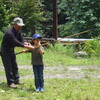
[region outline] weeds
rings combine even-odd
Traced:
[[[99,95],[100,90],[98,89],[100,89],[99,84],[100,81],[98,80],[93,81],[89,80],[90,81],[86,80],[78,80],[62,79],[48,79],[44,82],[46,83],[45,86],[45,92],[41,93],[42,92],[38,93],[37,94],[34,90],[34,87],[29,87],[30,84],[33,84],[28,82],[29,80],[30,79],[25,79],[27,80],[23,80],[23,82],[27,82],[24,86],[18,86],[20,87],[16,90],[8,89],[5,90],[4,88],[5,93],[2,93],[0,94],[1,100],[20,100],[18,99],[23,100],[34,100],[32,99],[37,100],[88,100],[86,99],[93,100],[99,100],[99,99],[100,93]],[[30,81],[33,81],[31,78]],[[7,94],[6,98],[4,95],[6,95]]]
[[[57,46],[53,47],[52,45],[47,49],[45,49],[44,59],[45,71],[44,69],[45,75],[45,90],[42,94],[41,92],[37,93],[35,92],[34,79],[33,75],[32,66],[30,69],[31,63],[31,54],[27,53],[28,54],[21,54],[17,55],[17,61],[19,66],[23,66],[23,67],[19,68],[19,72],[21,77],[21,81],[25,84],[23,85],[18,85],[18,89],[14,90],[15,89],[8,88],[4,77],[1,77],[2,76],[4,76],[4,71],[2,67],[3,66],[1,60],[0,61],[0,65],[1,65],[0,69],[0,100],[99,100],[100,96],[100,79],[92,77],[93,75],[97,77],[99,75],[100,71],[100,70],[95,68],[95,66],[100,67],[100,59],[99,57],[83,58],[74,58],[72,54],[73,54],[73,48],[67,47],[68,46],[63,47],[61,44],[57,44]],[[80,70],[75,70],[73,71],[68,69],[68,66],[79,66]],[[73,77],[77,76],[80,77],[77,75],[84,75],[80,78],[76,79]],[[16,52],[18,52],[22,50],[21,48],[16,48]],[[26,68],[25,69],[24,65],[28,67]],[[26,76],[30,76],[31,74],[31,78]],[[83,68],[86,67],[87,69]],[[52,77],[47,77],[50,76]]]

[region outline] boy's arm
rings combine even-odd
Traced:
[[[44,49],[41,45],[38,49],[38,51],[41,55],[44,54]]]

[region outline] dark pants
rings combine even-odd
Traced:
[[[19,81],[19,77],[17,64],[16,61],[16,57],[14,53],[14,48],[9,49],[7,48],[3,48],[3,46],[1,52],[2,50],[2,56],[1,56],[4,67],[7,80],[7,84],[10,85],[11,83],[15,83],[15,82]]]
[[[41,87],[42,89],[44,86],[44,77],[43,73],[44,67],[43,65],[33,65],[33,69],[35,81],[35,87],[37,88]]]

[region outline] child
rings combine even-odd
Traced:
[[[32,54],[32,63],[34,75],[35,83],[36,90],[37,92],[42,91],[44,91],[44,77],[43,73],[44,67],[43,60],[43,56],[42,56],[44,53],[43,47],[41,46],[41,42],[42,36],[41,35],[36,33],[36,35],[35,33],[32,37],[32,42],[34,49],[31,50]]]

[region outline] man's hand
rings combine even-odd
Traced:
[[[31,50],[35,49],[34,46],[33,47],[30,43],[29,45],[23,45],[25,46],[23,47]]]
[[[28,42],[24,42],[24,45],[32,45]]]

